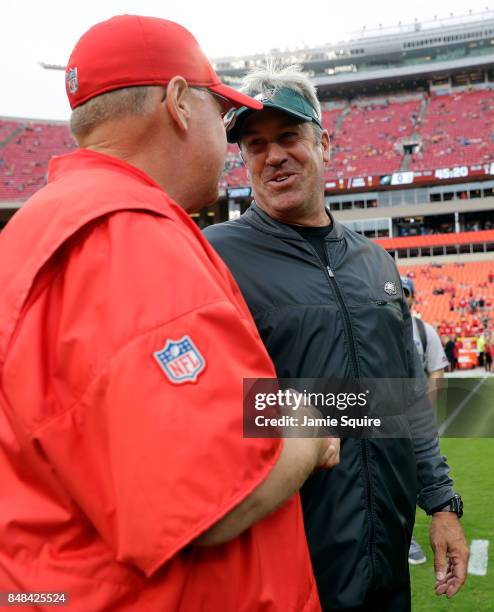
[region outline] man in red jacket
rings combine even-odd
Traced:
[[[67,93],[73,112],[70,125],[82,149],[51,161],[48,185],[29,200],[8,225],[0,239],[0,483],[0,603],[23,603],[42,610],[46,604],[68,600],[70,610],[210,611],[319,610],[296,491],[315,467],[330,467],[338,461],[338,446],[334,441],[311,439],[242,439],[242,378],[274,377],[274,370],[235,282],[186,214],[215,199],[226,149],[222,114],[233,106],[260,107],[257,102],[221,84],[190,32],[166,20],[126,15],[96,25],[83,36],[72,53],[66,72]]]

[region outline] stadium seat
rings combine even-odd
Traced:
[[[0,120],[0,200],[5,201],[25,200],[46,183],[46,177],[48,162],[51,157],[65,153],[78,147],[71,135],[67,125],[61,124],[26,122],[16,122]]]
[[[417,131],[423,147],[413,155],[412,170],[434,169],[462,165],[472,165],[492,160],[494,156],[494,96],[490,90],[479,90],[475,91],[432,96],[422,121]]]
[[[432,324],[442,336],[452,335],[465,337],[478,335],[484,328],[485,317],[489,320],[491,328],[494,320],[493,312],[494,294],[494,261],[470,262],[446,264],[429,264],[422,266],[400,266],[400,274],[412,276],[415,287],[415,300],[414,309],[426,321]],[[473,296],[477,301],[483,297],[484,305],[482,311],[479,307],[472,313],[469,303]],[[460,304],[463,299],[466,304],[465,308],[461,309]]]

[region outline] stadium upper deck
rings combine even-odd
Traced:
[[[305,71],[311,74],[322,96],[339,94],[343,95],[369,93],[372,84],[376,82],[381,91],[385,82],[390,81],[395,89],[398,81],[412,83],[421,78],[438,78],[442,75],[478,66],[494,66],[494,12],[487,10],[483,13],[438,19],[428,22],[400,23],[395,27],[380,28],[376,30],[363,30],[353,34],[345,41],[317,46],[283,50],[273,49],[271,53],[285,63],[299,63]],[[222,80],[235,84],[252,67],[265,62],[265,54],[255,54],[249,56],[220,58],[215,61],[215,67]]]
[[[384,175],[402,170],[431,170],[467,165],[494,163],[494,89],[476,91],[427,96],[420,94],[403,97],[382,97],[378,99],[361,99],[352,103],[343,104],[323,112],[323,123],[333,136],[333,155],[326,172],[327,180],[373,175]],[[59,155],[76,147],[66,125],[26,121],[0,120],[0,201],[23,201],[44,184],[48,160],[54,155]],[[235,145],[230,146],[222,182],[223,187],[247,185],[247,178]],[[412,156],[406,151],[415,150]]]

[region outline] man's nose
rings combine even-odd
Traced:
[[[279,144],[275,142],[269,143],[267,148],[266,163],[267,164],[275,166],[279,165],[284,162],[287,158],[287,154],[283,147]]]

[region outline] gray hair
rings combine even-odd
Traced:
[[[241,91],[252,97],[258,94],[268,97],[273,91],[277,91],[284,87],[295,91],[304,97],[313,107],[316,111],[319,118],[321,121],[321,106],[317,96],[317,92],[308,75],[302,72],[302,67],[296,64],[287,66],[283,66],[280,61],[274,58],[268,58],[265,66],[252,69],[242,80],[241,87]],[[319,134],[321,133],[319,126],[313,124]]]
[[[127,115],[137,115],[143,116],[148,114],[151,110],[151,94],[155,86],[134,86],[115,90],[98,95],[75,109],[72,113],[70,119],[70,128],[73,135],[76,139],[89,133],[104,122],[110,119]]]

